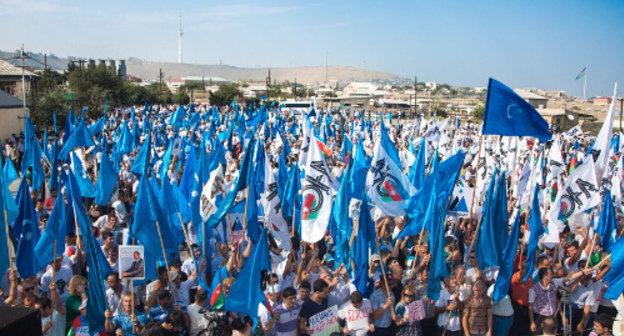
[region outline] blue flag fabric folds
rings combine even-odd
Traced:
[[[355,274],[354,283],[356,287],[365,297],[369,297],[373,290],[374,285],[369,277],[369,246],[375,244],[376,237],[374,220],[373,222],[368,205],[368,199],[365,199],[360,206],[360,213],[353,258],[354,260]]]
[[[66,231],[65,222],[65,203],[63,199],[62,193],[58,193],[53,207],[44,230],[40,238],[35,247],[36,256],[41,266],[48,265],[56,258],[62,255],[64,251]],[[55,241],[56,243],[56,255],[54,255],[54,251]]]
[[[482,221],[475,246],[475,252],[478,264],[483,269],[500,265],[500,259],[507,240],[508,212],[506,193],[505,175],[504,171],[498,179],[496,179],[497,173],[493,174],[483,209],[483,214]]]
[[[35,253],[35,247],[39,239],[40,233],[39,227],[34,205],[30,196],[30,190],[26,182],[26,178],[23,178],[20,186],[19,203],[19,213],[13,225],[14,233],[19,239],[16,255],[16,264],[20,277],[25,279],[31,277],[41,270],[41,267]]]
[[[426,156],[425,158],[426,150],[426,138],[422,136],[422,138],[415,161],[409,171],[408,178],[412,184],[415,188],[420,189],[424,182],[426,177]],[[411,146],[411,140],[410,143]]]
[[[611,252],[611,268],[604,277],[604,281],[609,284],[604,296],[606,298],[612,300],[618,300],[618,299],[624,290],[624,238],[619,238],[612,247]]]
[[[436,198],[432,196],[427,213],[428,220],[424,221],[428,224],[429,238],[429,242],[431,249],[431,258],[427,290],[427,297],[434,301],[438,300],[440,293],[440,285],[441,281],[444,277],[448,277],[448,270],[445,263],[444,251],[445,243],[445,234],[444,221],[446,210],[447,198],[443,197]],[[434,194],[438,191],[435,181],[432,189]]]
[[[69,155],[74,148],[81,146],[87,148],[95,145],[92,136],[83,121],[78,127],[74,129],[69,137],[65,143],[64,141],[59,157],[63,160],[68,160]]]
[[[271,270],[269,251],[267,239],[267,232],[264,228],[258,242],[249,258],[245,263],[241,271],[234,282],[225,301],[224,310],[246,314],[254,321],[254,330],[257,323],[259,304],[265,302],[265,296],[260,287],[261,281],[261,271],[266,270]]]
[[[615,213],[615,209],[613,203],[611,195],[611,190],[608,190],[605,196],[603,205],[599,220],[597,226],[596,233],[602,238],[601,243],[603,248],[607,253],[611,253],[612,246],[615,244],[616,238],[616,233],[617,225]]]
[[[102,206],[106,206],[108,203],[117,183],[118,175],[108,157],[104,152],[102,152],[96,191],[95,198],[95,203]]]
[[[10,159],[7,159],[3,167],[3,173],[4,181],[9,184],[13,183],[15,180],[19,179],[19,176],[15,168]]]
[[[148,131],[147,137],[144,142],[131,167],[130,171],[138,175],[146,175],[150,167],[151,140],[151,131]]]
[[[7,194],[8,190],[4,181],[4,177],[0,175],[0,206],[3,206],[0,209],[0,225],[6,225],[8,223],[13,222],[4,216],[8,215],[6,204],[7,204],[6,199],[9,198],[13,202],[13,206],[15,206],[14,201],[11,195]],[[8,248],[0,248],[0,269],[8,269],[10,265],[9,253]],[[7,244],[10,238],[7,235],[7,230],[0,230],[0,246],[8,246]]]
[[[539,187],[536,183],[531,201],[532,201],[530,212],[530,218],[528,222],[529,225],[530,235],[527,251],[526,266],[526,275],[524,281],[526,282],[532,275],[535,268],[536,252],[539,243],[539,239],[545,231],[540,214],[539,197],[538,199],[539,191]]]
[[[150,183],[146,176],[142,175],[139,184],[135,207],[134,220],[131,229],[131,237],[135,237],[154,255],[159,255],[163,252],[160,243],[162,239],[166,253],[174,253],[178,252],[178,247],[173,234],[170,229],[170,219],[166,216],[161,208],[157,197],[149,184]]]
[[[549,132],[549,125],[543,118],[536,109],[510,88],[495,79],[489,79],[482,134],[490,134],[510,136],[532,136],[537,138],[542,142],[546,142],[552,138],[552,133]]]
[[[492,297],[496,303],[503,297],[508,294],[514,269],[513,271],[514,260],[516,255],[518,242],[520,223],[520,216],[517,216],[508,239],[507,244],[502,254],[499,272],[495,284]]]
[[[224,200],[215,213],[210,216],[205,224],[214,228],[222,220],[223,220],[228,211],[234,206],[234,202],[239,191],[243,190],[248,185],[249,181],[253,155],[255,146],[255,141],[252,139],[247,145],[244,156],[239,169],[239,175],[232,188],[228,193]]]
[[[102,131],[106,118],[107,117],[103,116],[96,122],[89,126],[88,125],[88,130],[90,134],[94,136],[98,134]]]
[[[96,195],[96,189],[87,175],[82,165],[81,161],[73,151],[71,154],[73,169],[76,179],[76,181],[80,190],[80,194],[84,197],[89,198],[94,198]]]

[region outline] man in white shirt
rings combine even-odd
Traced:
[[[344,305],[338,312],[338,318],[345,321],[345,327],[341,330],[343,334],[354,336],[366,336],[369,332],[374,332],[375,328],[373,322],[372,307],[370,302],[368,299],[364,299],[361,293],[355,290],[350,296],[350,302]]]
[[[188,314],[190,318],[191,325],[190,330],[190,336],[196,336],[200,331],[205,330],[208,326],[208,322],[205,317],[201,311],[205,306],[208,300],[207,291],[200,288],[199,287],[195,295],[195,302],[188,306]]]
[[[64,303],[66,299],[69,295],[68,289],[69,283],[73,275],[71,268],[63,265],[63,256],[57,258],[54,264],[55,269],[55,287],[59,296],[60,301]],[[40,282],[42,291],[47,294],[49,293],[49,288],[52,281],[52,267],[48,267],[46,271],[42,276]]]
[[[51,292],[51,299],[44,297],[38,297],[35,302],[35,308],[40,310],[41,314],[41,319],[42,335],[47,336],[63,336],[65,333],[65,318],[66,311],[57,293],[55,284],[50,284],[49,288]]]

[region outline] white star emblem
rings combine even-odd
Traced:
[[[32,234],[31,232],[27,232],[24,236],[25,239],[27,240],[31,240],[32,238]]]

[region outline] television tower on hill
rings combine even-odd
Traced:
[[[178,63],[182,64],[182,38],[183,34],[182,25],[182,19],[181,15],[179,16],[180,22],[179,20],[178,37]]]

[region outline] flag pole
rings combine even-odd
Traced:
[[[52,283],[55,283],[55,277],[56,269],[55,271],[56,265],[56,259],[57,243],[57,239],[54,240],[53,256],[52,275]]]
[[[386,275],[385,268],[383,264],[383,260],[381,260],[381,264],[382,274],[384,279],[385,285],[387,292],[387,296],[390,297],[391,293]],[[378,255],[381,257],[381,255],[378,241],[376,237],[375,238],[375,243]],[[394,307],[395,306],[391,305],[391,310],[393,316],[395,313]]]
[[[132,308],[131,309],[131,321],[134,314],[135,312],[135,303],[133,285],[133,280],[131,277],[130,281],[130,285],[131,301]],[[135,325],[133,321],[130,322],[132,322],[132,332],[135,333]]]
[[[249,199],[249,186],[247,186],[246,191],[246,200],[244,213],[243,230],[243,236],[244,236],[248,233],[246,232],[247,220],[247,215]]]
[[[159,223],[160,222],[156,221],[156,225],[162,250],[166,268],[167,268],[168,280],[168,282],[171,286],[171,292],[173,297],[174,305],[177,301],[175,293],[175,284],[173,284],[169,275],[169,266],[167,257],[161,232]],[[205,243],[205,238],[204,240],[204,245]]]
[[[418,256],[420,247],[421,245],[423,235],[425,230],[424,225],[423,226],[419,235],[419,237],[418,244],[417,244],[415,252],[416,254],[411,267],[410,273],[410,277],[408,283],[412,283],[410,282],[414,279],[413,278],[416,262],[416,257]]]
[[[476,196],[475,198],[476,194],[477,185],[479,174],[478,172],[480,167],[480,158],[481,150],[483,142],[483,134],[481,134],[480,137],[478,150],[477,157],[477,167],[475,173],[475,184],[473,190],[471,205],[470,209],[469,210],[469,219],[472,220],[474,204],[475,204]]]
[[[586,92],[587,76],[587,70],[585,70],[584,80],[583,91],[583,99],[585,102],[586,98]]]
[[[12,253],[11,244],[9,237],[9,226],[8,221],[6,207],[4,210],[5,225],[7,241],[7,247],[10,264],[10,268],[11,270],[15,269],[14,260],[14,253]],[[3,207],[4,209],[4,204]]]

